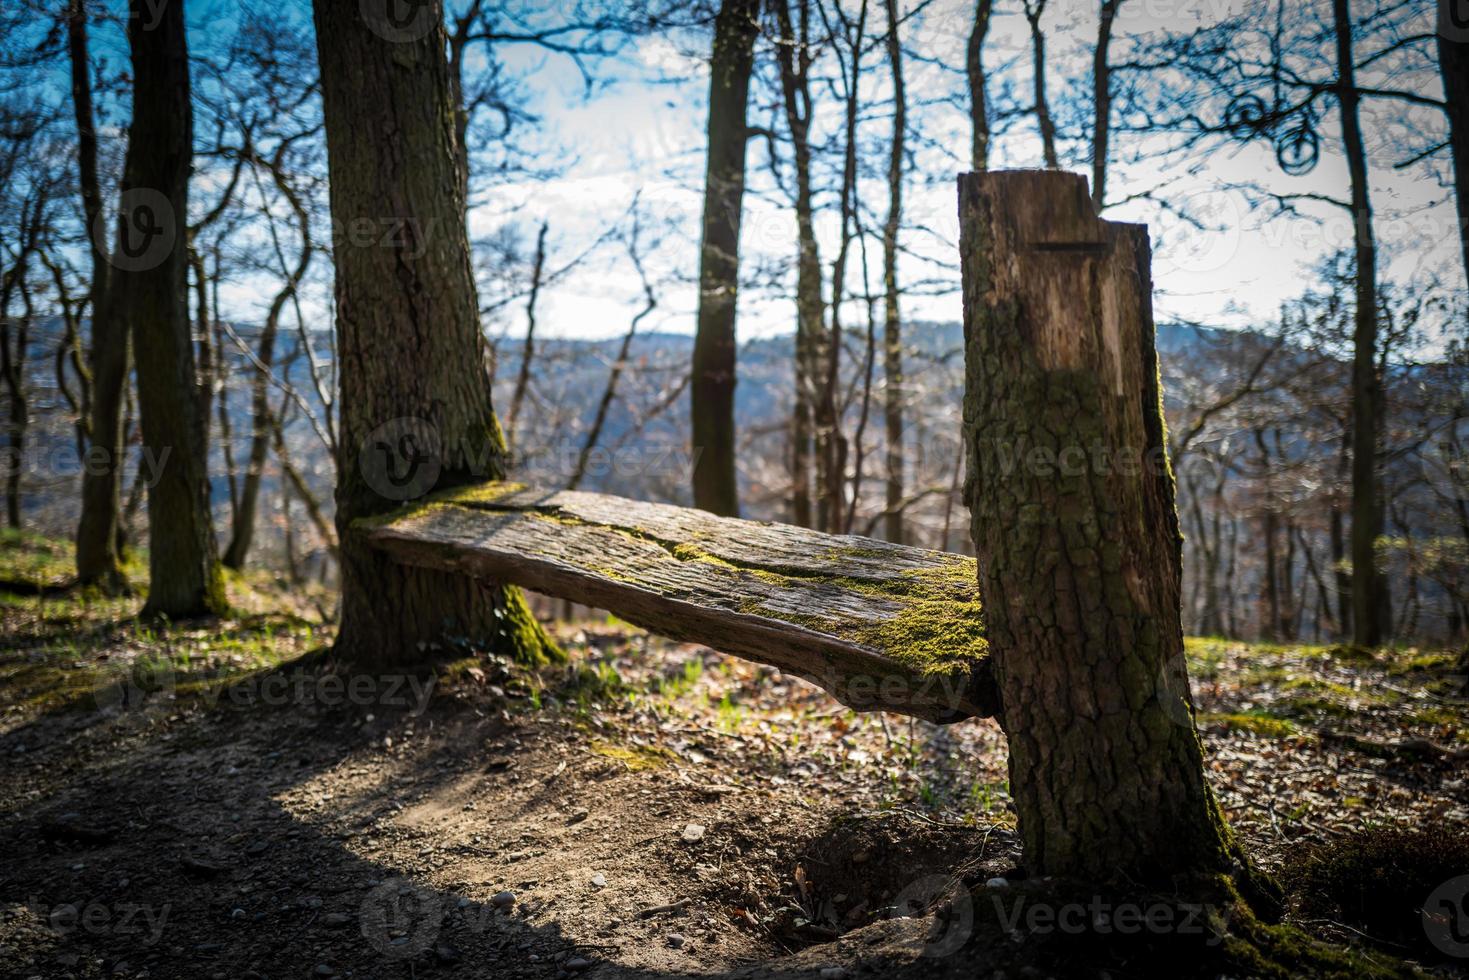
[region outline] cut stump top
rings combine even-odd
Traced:
[[[853,709],[894,711],[942,723],[995,714],[996,707],[978,599],[975,559],[850,535],[829,535],[790,525],[718,517],[699,510],[576,491],[550,492],[501,482],[454,488],[382,517],[358,521],[356,532],[398,562],[507,583],[603,609],[631,623],[676,640],[702,644],[810,680]]]

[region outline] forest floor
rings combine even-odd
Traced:
[[[71,556],[63,544],[13,534],[1,540],[0,612],[0,977],[519,977],[1156,975],[1146,952],[1071,961],[1026,957],[1035,922],[976,952],[971,894],[1021,895],[1004,737],[992,720],[940,727],[893,716],[854,714],[806,684],[696,646],[669,643],[610,620],[556,626],[570,663],[529,672],[470,650],[432,678],[380,676],[351,681],[290,665],[331,641],[331,598],[255,575],[230,581],[235,616],[206,626],[144,626],[132,619],[141,601],[18,594],[65,578]],[[1289,885],[1301,858],[1393,828],[1429,829],[1469,840],[1469,728],[1449,653],[1404,649],[1359,656],[1326,648],[1189,640],[1189,657],[1210,779],[1247,851]],[[1443,975],[1469,975],[1469,962],[1424,942],[1416,908],[1392,910],[1414,927],[1387,938],[1362,917],[1294,895],[1291,902],[1301,931],[1352,947],[1352,962],[1399,972],[1395,953]]]

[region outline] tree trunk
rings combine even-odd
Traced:
[[[1202,751],[1193,726],[1180,623],[1181,539],[1167,459],[1152,315],[1147,229],[1097,220],[1083,177],[1025,171],[961,176],[959,189],[966,361],[965,438],[969,452],[966,485],[990,647],[1010,749],[1010,774],[1028,874],[1157,881],[1177,874],[1227,872],[1240,856],[1203,774]]]
[[[1469,277],[1469,41],[1462,33],[1467,25],[1458,27],[1461,36],[1452,41],[1446,31],[1439,31],[1437,38],[1438,52],[1449,127],[1449,137],[1458,220],[1458,237],[1462,246],[1466,277]],[[1446,17],[1451,9],[1446,0],[1442,8]]]
[[[1111,102],[1109,50],[1113,25],[1121,0],[1102,0],[1097,39],[1093,61],[1093,75],[1095,108],[1092,150],[1092,199],[1095,210],[1100,214],[1105,205],[1105,184],[1108,156]]]
[[[1024,13],[1029,24],[1032,44],[1033,68],[1032,72],[1034,107],[1042,143],[1044,165],[1049,169],[1059,169],[1059,164],[1055,140],[1055,126],[1050,112],[1046,88],[1046,70],[1045,37],[1040,23],[1048,0],[1025,0]]]
[[[904,539],[903,514],[900,507],[904,491],[903,403],[904,395],[900,304],[897,274],[897,246],[902,214],[902,188],[906,122],[906,101],[896,0],[885,0],[887,23],[887,51],[894,88],[893,133],[888,167],[889,207],[883,231],[884,323],[884,411],[887,461],[885,536],[890,541],[901,544]]]
[[[110,297],[110,264],[105,248],[109,227],[103,215],[97,158],[98,154],[93,108],[86,10],[84,0],[73,0],[67,11],[68,49],[70,61],[72,101],[78,134],[78,166],[84,218],[88,229],[91,263],[91,343],[89,363],[92,380],[89,429],[90,444],[83,464],[80,518],[76,538],[77,584],[115,592],[125,587],[118,548],[120,488],[124,459],[121,404],[127,382],[128,334],[126,322],[115,313]]]
[[[530,382],[535,351],[536,311],[539,295],[543,280],[548,223],[543,221],[537,235],[536,251],[533,259],[531,281],[526,305],[527,327],[516,382],[513,390],[508,422],[509,443],[512,448],[516,447],[519,433],[518,426],[519,416]]]
[[[274,167],[273,176],[278,189],[291,205],[301,238],[302,247],[295,267],[288,272],[286,281],[271,302],[258,343],[251,393],[251,442],[246,469],[232,523],[231,537],[222,560],[226,567],[237,570],[244,567],[252,542],[261,484],[274,429],[269,394],[270,378],[280,321],[287,302],[293,297],[310,264],[313,252],[310,236],[309,221],[303,205],[284,179],[279,167]],[[272,221],[272,237],[276,234]]]
[[[150,584],[143,615],[178,619],[223,612],[226,604],[210,513],[203,421],[198,415],[199,403],[187,296],[188,180],[192,162],[192,110],[183,3],[169,3],[157,14],[145,9],[146,0],[131,0],[129,28],[135,90],[123,191],[125,233],[118,248],[131,259],[116,277],[131,324],[136,355],[140,426],[144,448],[159,465],[148,491]]]
[[[966,48],[966,70],[970,99],[969,104],[971,124],[971,166],[974,171],[981,172],[987,169],[990,137],[985,74],[982,61],[983,47],[988,30],[993,0],[976,0],[974,20]]]
[[[1333,0],[1343,145],[1350,177],[1355,264],[1355,297],[1352,381],[1352,501],[1351,510],[1352,614],[1353,643],[1372,648],[1383,642],[1381,615],[1382,598],[1374,547],[1381,531],[1382,512],[1379,505],[1378,442],[1381,390],[1377,366],[1378,315],[1376,277],[1376,254],[1365,152],[1359,116],[1359,94],[1355,85],[1351,20],[1347,0]]]
[[[738,251],[744,189],[747,133],[746,114],[754,44],[758,31],[759,0],[723,0],[716,18],[711,62],[705,190],[699,272],[700,289],[690,391],[693,461],[693,496],[695,507],[723,516],[739,516],[736,461],[735,393],[736,381],[736,305],[739,272]]]
[[[824,331],[824,306],[819,251],[814,228],[809,131],[811,100],[809,81],[808,11],[803,0],[800,35],[794,29],[787,0],[773,0],[782,39],[777,49],[785,114],[791,138],[794,169],[798,249],[796,296],[797,324],[794,359],[795,387],[792,421],[792,521],[802,527],[812,527],[811,474],[813,426],[820,366],[821,337]]]
[[[341,623],[335,653],[359,670],[422,663],[455,641],[475,643],[522,661],[539,661],[555,651],[517,591],[457,574],[402,567],[368,548],[352,529],[354,520],[382,514],[433,489],[505,475],[505,440],[493,410],[464,213],[440,0],[424,4],[418,12],[433,25],[418,38],[405,38],[382,11],[352,0],[316,0],[313,6],[322,80],[333,226],[344,230],[387,221],[388,246],[380,233],[336,242],[336,326],[341,373],[336,503],[341,562]]]

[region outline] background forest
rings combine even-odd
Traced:
[[[1364,132],[1349,141],[1331,93],[1339,73],[1328,4],[1106,2],[1099,12],[1079,4],[812,3],[764,19],[753,53],[738,320],[737,467],[743,513],[959,550],[971,547],[957,520],[960,356],[952,172],[973,166],[1066,166],[1087,172],[1105,216],[1151,224],[1167,407],[1185,533],[1186,625],[1193,632],[1255,638],[1330,640],[1350,636],[1352,481],[1357,230],[1350,218],[1355,193],[1370,202],[1378,432],[1376,472],[1384,636],[1457,643],[1469,618],[1469,513],[1464,509],[1464,283],[1444,85],[1431,4],[1377,3],[1354,12],[1350,30]],[[697,294],[698,209],[712,11],[695,7],[488,5],[450,4],[450,50],[469,161],[470,227],[496,386],[519,471],[544,484],[606,490],[649,500],[690,501],[690,348]],[[193,11],[197,109],[188,267],[214,512],[225,560],[331,581],[334,352],[330,328],[331,248],[340,235],[394,237],[402,228],[331,228],[313,37],[304,6],[214,3]],[[86,33],[27,3],[6,12],[3,72],[4,373],[9,409],[5,492],[9,524],[64,536],[76,525],[92,395],[89,221],[72,93],[84,82],[94,118],[95,193],[112,202],[121,171],[129,82],[121,9],[88,4]],[[124,487],[124,530],[138,540],[147,467],[132,458]],[[128,394],[125,445],[138,442]]]

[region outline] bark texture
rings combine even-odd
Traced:
[[[754,41],[758,31],[759,0],[724,0],[716,18],[711,64],[705,190],[699,277],[700,289],[690,391],[693,453],[693,494],[695,506],[720,515],[735,516],[739,509],[735,459],[736,305],[738,286],[738,250],[745,180],[746,116]]]
[[[399,565],[346,532],[361,517],[380,514],[430,490],[503,475],[507,448],[493,409],[469,249],[440,1],[421,5],[411,31],[392,22],[390,5],[344,0],[315,0],[314,9],[324,100],[336,266],[336,326],[340,364],[337,512],[342,574],[342,621],[335,651],[357,669],[417,664],[458,643],[470,642],[524,661],[540,660],[555,651],[515,590],[457,575]]]
[[[970,508],[991,655],[1010,752],[1010,772],[1028,872],[1104,880],[1157,880],[1181,873],[1226,871],[1233,862],[1233,844],[1204,776],[1187,683],[1180,619],[1181,539],[1167,459],[1151,307],[1148,239],[1145,227],[1098,221],[1080,175],[1022,171],[961,175],[959,184],[966,362],[964,428],[968,457],[964,494]]]
[[[78,169],[84,217],[89,234],[91,269],[91,342],[89,361],[92,384],[88,429],[90,442],[83,465],[81,512],[76,537],[77,583],[116,592],[125,586],[118,548],[118,523],[123,444],[121,403],[127,379],[128,333],[126,322],[114,313],[110,300],[110,264],[106,250],[107,224],[103,214],[98,167],[98,147],[94,118],[86,5],[76,0],[66,9],[73,109],[78,136]]]
[[[126,225],[138,260],[113,278],[124,299],[136,354],[140,426],[144,448],[158,464],[148,492],[150,585],[143,615],[185,618],[224,612],[226,604],[210,511],[203,421],[199,412],[192,331],[187,302],[188,181],[192,160],[192,110],[183,3],[175,1],[154,12],[144,0],[132,0],[129,27],[135,94],[123,188]],[[165,235],[170,247],[155,257],[152,237]],[[127,195],[136,191],[148,192],[147,197]],[[127,234],[118,247],[127,248]]]
[[[994,701],[978,604],[973,594],[973,559],[852,536],[833,536],[788,525],[715,517],[702,511],[577,491],[552,493],[503,482],[449,490],[418,507],[357,524],[357,533],[400,563],[520,584],[546,594],[597,606],[664,636],[697,643],[774,666],[817,684],[854,709],[896,711],[942,723],[994,712]]]

